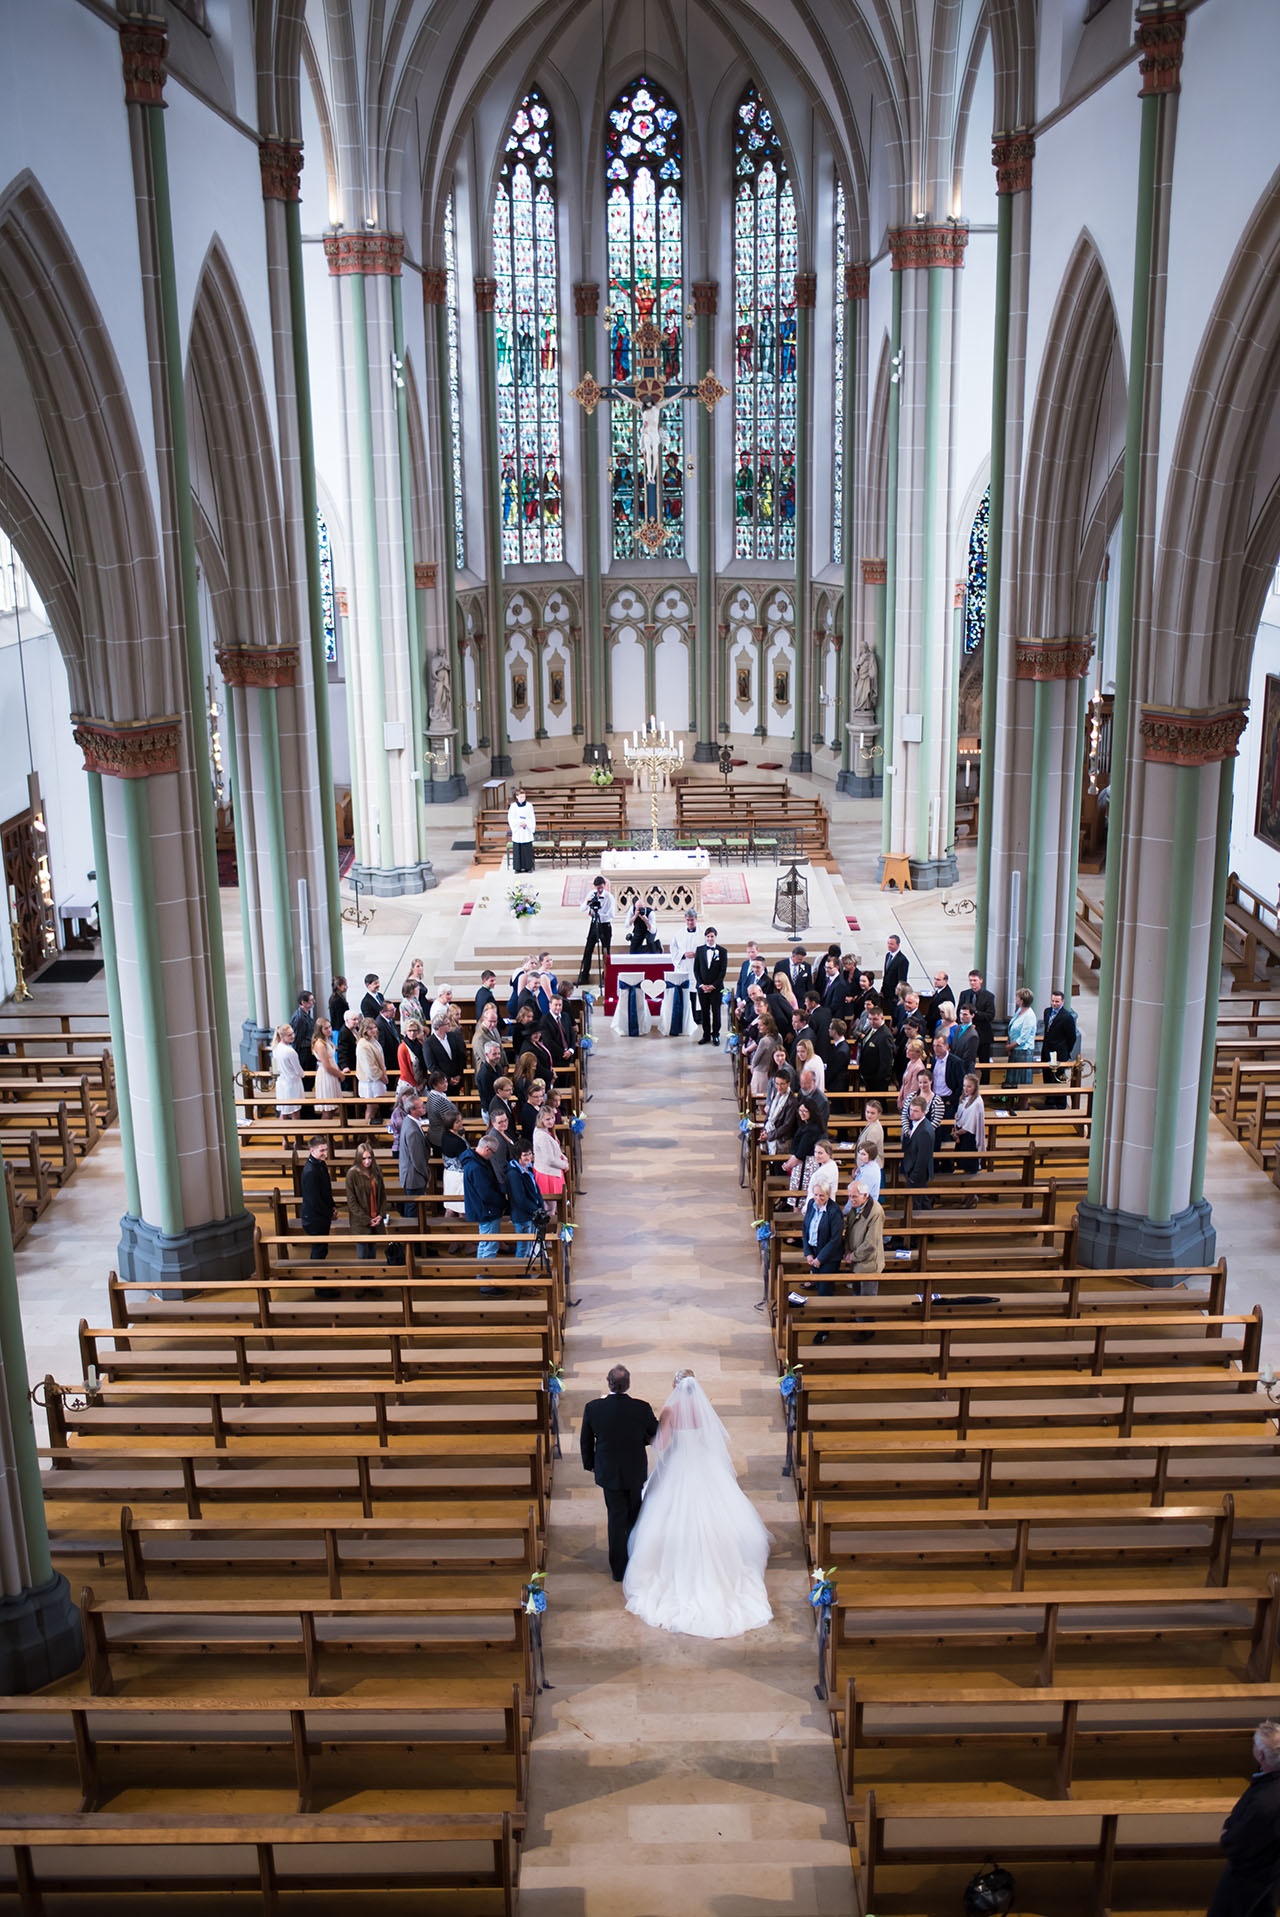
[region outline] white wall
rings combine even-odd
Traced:
[[[1254,650],[1249,691],[1249,723],[1241,739],[1235,771],[1230,864],[1241,880],[1272,903],[1280,891],[1280,853],[1254,835],[1261,753],[1265,684],[1268,673],[1280,675],[1280,592],[1273,591],[1266,602]]]

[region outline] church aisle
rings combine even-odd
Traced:
[[[540,1917],[749,1917],[788,1910],[847,1913],[852,1907],[852,1878],[825,1711],[813,1696],[816,1661],[801,1537],[791,1485],[780,1477],[783,1437],[771,1347],[759,1312],[757,1262],[747,1196],[738,1190],[735,1109],[725,1053],[662,1038],[617,1040],[598,1018],[574,1269],[578,1305],[570,1315],[562,1415],[565,1454],[556,1471],[548,1541],[547,1671],[554,1688],[537,1701],[521,1908]],[[727,1425],[741,1481],[775,1538],[768,1580],[773,1624],[738,1640],[708,1642],[652,1630],[628,1615],[607,1570],[603,1497],[579,1464],[580,1413],[616,1360],[630,1365],[633,1393],[661,1408],[677,1367],[692,1365]]]

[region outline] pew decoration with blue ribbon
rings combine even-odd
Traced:
[[[571,1223],[566,1223],[561,1226],[559,1235],[561,1242],[569,1246],[573,1241],[575,1226]]]
[[[737,1033],[730,1033],[728,1037],[726,1046],[727,1054],[731,1057],[735,1057],[739,1051],[740,1047],[739,1037]]]
[[[803,1368],[801,1364],[790,1364],[781,1374],[778,1382],[784,1410],[786,1433],[786,1452],[782,1475],[789,1478],[793,1472],[793,1451],[797,1401],[801,1385],[800,1372]]]
[[[559,1460],[562,1456],[558,1401],[563,1392],[562,1369],[557,1363],[548,1368],[546,1386],[549,1394],[551,1429],[554,1445],[554,1457]]]
[[[665,992],[671,995],[668,1004],[663,1006],[668,1020],[664,1035],[675,1037],[688,1035],[692,1019],[687,999],[690,988],[690,980],[682,978],[668,977],[665,987]]]
[[[552,1687],[546,1678],[542,1634],[542,1619],[547,1609],[546,1574],[540,1571],[532,1574],[522,1589],[523,1608],[528,1616],[536,1695]]]
[[[762,1296],[758,1308],[766,1308],[769,1301],[770,1245],[773,1235],[772,1227],[767,1219],[759,1219],[753,1222],[753,1227],[760,1250],[762,1274]]]
[[[819,1567],[812,1571],[809,1602],[816,1614],[818,1642],[818,1681],[815,1687],[815,1694],[820,1701],[826,1701],[828,1697],[826,1678],[826,1655],[830,1629],[830,1614],[836,1595],[836,1567],[826,1572]]]
[[[594,1040],[590,1033],[584,1033],[580,1038],[578,1042],[578,1047],[580,1051],[586,1054],[591,1054],[594,1050]]]

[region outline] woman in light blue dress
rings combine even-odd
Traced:
[[[1007,1031],[1007,1055],[1010,1062],[1025,1063],[1033,1060],[1037,1023],[1032,994],[1027,988],[1020,988],[1016,995],[1017,1010],[1009,1021]],[[1026,1071],[1009,1070],[1004,1079],[1005,1087],[1020,1086],[1030,1083],[1031,1074]]]

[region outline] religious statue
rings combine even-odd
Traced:
[[[525,385],[531,383],[534,376],[534,338],[529,312],[526,310],[521,313],[517,338],[518,350],[518,384]]]
[[[772,304],[766,304],[762,307],[758,333],[759,358],[762,371],[771,372],[775,347],[775,334]]]
[[[678,522],[682,516],[684,499],[683,477],[678,456],[674,451],[668,451],[664,458],[662,478],[662,509],[664,521]]]
[[[782,379],[794,378],[796,373],[796,345],[797,329],[794,302],[787,302],[779,328],[780,370]]]
[[[744,450],[740,455],[740,463],[735,479],[736,517],[741,521],[750,522],[753,516],[754,502],[754,480],[748,453]]]
[[[852,674],[851,705],[852,712],[856,715],[864,714],[873,717],[876,711],[878,691],[878,669],[875,654],[863,636],[859,634],[856,640]]]
[[[521,483],[521,499],[523,516],[527,524],[531,524],[537,519],[539,504],[539,485],[533,455],[527,453]]]
[[[561,498],[561,484],[553,457],[548,462],[543,481],[543,508],[545,517],[548,522],[555,522],[559,517]]]
[[[754,329],[744,314],[743,318],[736,331],[735,339],[737,375],[741,378],[751,375],[754,340]]]
[[[766,451],[761,452],[758,485],[758,508],[760,521],[767,524],[772,522],[774,498],[774,477],[771,461],[771,455]]]
[[[512,454],[508,453],[503,458],[501,481],[502,521],[504,528],[513,528],[517,523],[518,493],[518,482]]]
[[[452,724],[452,698],[450,669],[447,656],[442,652],[435,658],[432,674],[432,691],[429,729],[433,731],[449,729]]]

